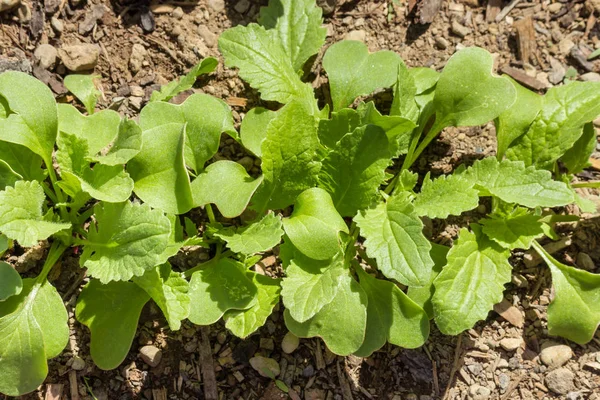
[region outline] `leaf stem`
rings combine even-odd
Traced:
[[[41,284],[46,279],[48,274],[52,268],[57,262],[60,258],[68,246],[57,240],[53,242],[51,246],[45,261],[41,272],[36,279],[36,284]]]
[[[207,213],[207,215],[211,224],[215,224],[216,223],[216,219],[212,208],[212,206],[210,203],[205,206],[205,209]]]
[[[421,142],[412,156],[406,168],[409,168],[417,159],[434,138],[443,130],[444,126],[436,121],[432,127],[428,132],[422,142]],[[405,164],[407,162],[408,156],[405,160]]]
[[[55,199],[56,199],[55,203],[65,203],[66,199],[64,194],[61,189],[58,185],[58,179],[52,163],[52,158],[49,159],[45,158],[43,160],[49,173],[49,175],[55,195]],[[59,208],[59,211],[64,221],[68,220],[67,211],[63,208]]]
[[[600,181],[593,181],[591,182],[580,182],[571,184],[571,187],[574,188],[600,188]]]

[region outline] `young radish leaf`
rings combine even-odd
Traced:
[[[589,159],[596,149],[597,143],[597,134],[593,123],[584,124],[583,133],[581,136],[570,149],[567,150],[560,159],[567,168],[571,174],[577,174],[581,172],[590,165]]]
[[[107,284],[101,284],[98,280],[92,279],[83,289],[78,298],[75,311],[77,320],[88,327],[91,333],[90,352],[95,364],[102,370],[109,370],[118,367],[125,359],[130,349],[135,334],[142,309],[151,297],[145,291],[132,282],[111,282]]]
[[[477,207],[479,203],[479,191],[473,188],[473,182],[463,178],[459,175],[453,175],[441,176],[434,180],[429,180],[429,172],[424,180],[421,188],[421,192],[417,194],[414,202],[415,212],[420,216],[427,216],[430,218],[446,218],[450,215],[459,215],[463,212],[471,210]]]
[[[4,190],[7,186],[11,187],[14,186],[17,181],[23,180],[23,177],[15,172],[8,163],[0,159],[0,190]]]
[[[11,171],[21,177],[19,180],[31,181],[32,180],[43,181],[46,177],[47,172],[42,169],[42,158],[24,146],[8,142],[0,141],[0,160],[4,161],[7,164]]]
[[[124,118],[120,123],[117,136],[114,140],[101,151],[99,155],[92,156],[91,159],[102,164],[112,166],[125,164],[140,152],[142,145],[142,131],[135,121]]]
[[[12,396],[16,396],[33,391],[42,384],[48,372],[48,368],[46,360],[58,356],[67,345],[69,338],[68,315],[60,296],[54,287],[47,282],[40,283],[32,279],[24,279],[22,291],[0,303],[0,352],[1,356],[0,369],[0,392]]]
[[[100,79],[100,76],[94,75],[73,74],[65,76],[64,80],[64,85],[85,107],[89,115],[93,115],[97,100],[102,94],[97,88],[94,81]]]
[[[12,296],[17,295],[22,292],[23,287],[23,283],[21,279],[20,274],[9,264],[5,262],[0,262],[0,302],[4,301],[8,298]]]
[[[334,44],[327,49],[323,59],[323,67],[328,74],[334,112],[349,106],[358,96],[368,95],[378,89],[391,87],[397,81],[398,69],[401,59],[396,53],[389,51],[381,51],[370,54],[366,45],[360,41],[345,40]]]
[[[432,243],[432,248],[430,252],[431,257],[434,262],[434,266],[428,283],[422,287],[410,287],[407,292],[408,297],[423,309],[428,314],[429,319],[433,319],[434,315],[433,306],[431,300],[435,291],[434,282],[435,279],[439,274],[444,266],[447,265],[447,255],[450,247]]]
[[[493,240],[501,246],[510,250],[517,248],[524,249],[529,249],[532,243],[535,239],[543,236],[545,231],[540,216],[537,216],[523,208],[518,207],[508,213],[499,213],[493,214],[488,218],[481,219],[482,230],[489,238]]]
[[[549,334],[563,337],[582,345],[592,340],[600,322],[600,275],[592,273],[562,264],[557,261],[537,242],[533,242],[533,247],[547,264],[551,270],[555,296],[548,308],[548,326]]]
[[[189,89],[191,89],[199,76],[204,74],[208,74],[214,71],[218,65],[218,61],[212,57],[207,57],[195,66],[184,76],[178,80],[173,81],[161,87],[160,91],[154,91],[150,98],[150,102],[161,101],[168,101],[180,93]]]
[[[510,252],[484,236],[479,225],[472,225],[473,233],[466,228],[461,229],[458,239],[450,250],[447,256],[448,263],[434,281],[435,290],[432,300],[436,324],[443,334],[456,335],[465,330],[469,329],[477,322],[485,318],[494,305],[503,299],[504,285],[510,281],[512,268],[508,261]]]
[[[261,146],[266,137],[267,131],[267,127],[271,120],[277,116],[276,112],[259,107],[257,107],[252,109],[247,113],[242,121],[240,129],[240,138],[245,148],[249,150],[257,156],[261,158],[262,154]]]
[[[296,200],[293,213],[287,218],[283,220],[283,226],[287,235],[294,246],[305,255],[316,260],[328,260],[340,251],[339,231],[348,233],[348,228],[344,220],[336,210],[330,196],[325,190],[318,188],[310,188],[301,193]]]
[[[377,207],[362,211],[355,217],[355,221],[361,230],[361,236],[365,237],[365,244],[368,256],[376,259],[379,270],[387,277],[409,286],[422,286],[427,283],[433,266],[433,262],[429,254],[431,245],[422,233],[423,225],[409,199],[410,195],[406,192],[402,192],[397,195],[391,197],[385,202],[380,203]]]
[[[235,229],[231,228],[221,229],[213,235],[225,241],[227,245],[233,252],[248,255],[264,252],[274,247],[279,244],[284,233],[282,226],[281,218],[273,213],[269,213],[260,220],[253,223],[247,226]]]

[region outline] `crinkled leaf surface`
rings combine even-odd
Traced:
[[[548,307],[548,326],[549,334],[563,337],[582,345],[592,340],[600,321],[600,275],[592,273],[562,264],[550,256],[538,243],[534,241],[534,247],[550,268],[551,271],[555,297]]]
[[[115,280],[128,280],[135,276],[141,276],[147,271],[166,261],[161,256],[167,246],[171,229],[169,220],[161,211],[152,209],[146,204],[142,205],[127,202],[123,203],[101,203],[95,206],[95,223],[90,224],[88,238],[85,243],[81,261],[84,267],[88,269],[89,274],[105,283]]]
[[[282,226],[281,218],[277,215],[270,213],[265,216],[261,219],[249,225],[235,229],[231,228],[226,228],[215,233],[216,236],[227,242],[227,246],[234,252],[243,254],[250,255],[266,251],[274,247],[279,244],[284,233]]]
[[[35,153],[43,158],[46,163],[51,164],[52,154],[57,133],[57,110],[54,96],[49,88],[40,81],[24,73],[11,71],[0,74],[0,97],[5,99],[12,114],[5,118],[0,118],[0,131],[2,135],[1,140],[25,146]]]
[[[289,309],[284,310],[284,318],[287,328],[298,337],[305,338],[318,336],[322,338],[327,346],[333,353],[344,356],[352,353],[359,349],[363,342],[365,335],[367,319],[367,296],[358,283],[346,273],[340,279],[339,289],[331,302],[323,307],[318,313],[308,320],[300,322],[293,318]]]
[[[537,216],[523,208],[515,208],[512,212],[493,215],[479,221],[482,225],[482,231],[491,239],[503,247],[511,250],[516,248],[525,249],[529,249],[534,239],[544,236],[544,228],[539,216]]]
[[[434,281],[435,291],[432,299],[436,323],[442,334],[455,335],[474,326],[476,322],[486,318],[493,306],[501,301],[503,297],[504,285],[510,281],[512,268],[508,261],[510,253],[481,233],[479,225],[472,225],[473,233],[466,228],[461,229],[458,239],[448,253],[447,259],[448,263]]]
[[[135,121],[124,118],[119,125],[119,130],[117,136],[113,142],[109,145],[107,149],[102,149],[101,154],[91,158],[95,161],[105,165],[114,165],[125,164],[140,152],[142,145],[142,133],[141,129]]]
[[[524,161],[526,166],[534,165],[540,168],[548,168],[569,149],[573,146],[582,134],[584,124],[593,121],[600,113],[600,82],[573,82],[569,84],[550,88],[543,98],[543,107],[525,134],[521,136],[512,143],[506,154],[509,159]]]
[[[20,294],[12,296],[5,301],[0,302],[0,357],[0,392],[10,396],[17,396],[33,391],[43,383],[48,371],[46,360],[55,357],[60,354],[68,343],[69,338],[68,315],[60,296],[54,287],[47,282],[41,284],[32,279],[24,279],[23,284],[23,289]]]
[[[246,310],[257,304],[257,288],[248,276],[243,264],[237,261],[225,258],[212,263],[204,269],[194,273],[191,278],[189,294],[190,298],[190,309],[189,320],[198,325],[210,325],[218,321],[227,310]]]
[[[226,328],[230,330],[235,335],[241,338],[245,338],[256,331],[265,324],[266,320],[272,313],[274,308],[279,302],[281,288],[279,279],[275,279],[256,273],[248,271],[246,275],[250,278],[257,289],[257,301],[255,305],[246,310],[235,310],[227,311],[224,316]]]
[[[218,62],[215,58],[211,57],[205,58],[191,69],[186,75],[165,85],[158,91],[153,92],[150,98],[150,102],[161,101],[168,101],[180,93],[193,87],[196,80],[200,75],[211,73],[216,69]]]
[[[402,192],[397,195],[391,197],[385,202],[380,203],[377,207],[363,211],[355,217],[355,221],[361,230],[361,236],[365,237],[365,244],[368,256],[376,259],[378,268],[387,277],[409,286],[422,286],[427,283],[433,266],[433,262],[429,254],[431,245],[422,233],[423,225],[411,203],[407,192]]]
[[[23,285],[21,278],[18,272],[9,264],[5,262],[0,262],[0,301],[3,301],[12,296],[17,295],[22,291]]]
[[[190,305],[190,301],[188,293],[189,287],[188,281],[184,278],[182,274],[172,271],[170,263],[164,263],[148,271],[144,275],[133,279],[134,283],[143,289],[154,301],[162,311],[169,324],[170,329],[174,331],[181,327],[181,321],[187,318],[189,314]]]
[[[358,41],[345,40],[336,43],[328,48],[323,59],[323,67],[328,74],[334,111],[338,111],[348,106],[359,96],[370,94],[377,89],[391,87],[396,82],[398,73],[398,66],[401,60],[397,54],[391,51],[381,51],[370,54],[366,45]]]
[[[384,346],[386,342],[406,348],[414,348],[422,346],[429,336],[429,319],[425,311],[414,302],[392,282],[374,278],[365,272],[359,265],[356,269],[358,274],[361,287],[367,295],[368,299],[367,312],[367,327],[363,344],[354,354],[360,357],[367,357]]]
[[[90,154],[95,155],[112,142],[118,136],[121,118],[117,112],[110,110],[103,110],[92,115],[86,116],[82,114],[74,107],[68,104],[58,104],[59,125],[58,126],[59,131],[86,140],[88,145]]]
[[[336,209],[329,194],[325,190],[318,188],[312,188],[306,190],[299,195],[296,201],[293,212],[290,217],[283,220],[283,226],[287,235],[292,243],[300,252],[309,257],[318,260],[327,260],[334,256],[340,249],[340,245],[338,235],[340,231],[348,233],[348,228],[345,222]]]
[[[492,74],[493,64],[493,56],[488,52],[480,48],[470,47],[457,52],[449,59],[442,72],[437,83],[433,102],[436,112],[436,120],[435,125],[439,127],[456,126],[474,126],[483,124],[495,118],[512,105],[516,97],[516,90],[508,78],[495,76]]]
[[[266,137],[268,124],[277,114],[276,112],[260,107],[255,107],[248,112],[242,121],[240,129],[240,134],[241,140],[245,148],[249,150],[260,158],[262,154],[261,146]]]
[[[8,186],[13,186],[17,181],[22,180],[22,176],[18,174],[4,161],[0,159],[0,190],[4,190]]]
[[[281,284],[282,289],[281,293],[286,310],[297,322],[304,322],[311,318],[325,306],[331,302],[337,293],[343,275],[347,274],[341,255],[339,255],[329,260],[319,261],[305,256],[293,247],[293,257],[285,270],[286,275]]]
[[[383,129],[373,125],[365,125],[342,137],[336,145],[323,161],[323,166],[319,175],[319,185],[330,193],[335,207],[343,217],[354,216],[358,210],[362,210],[371,206],[378,196],[378,189],[385,179],[385,169],[389,165],[391,156],[388,139]]]
[[[42,212],[42,207],[45,200],[45,194],[39,182],[35,181],[26,182],[24,181],[17,181],[13,187],[6,187],[4,191],[0,191],[0,231],[9,238],[18,241],[22,246],[27,247],[33,246],[40,240],[46,239],[51,235],[61,230],[70,228],[70,223],[57,223],[44,220]]]
[[[495,196],[506,202],[519,204],[530,208],[541,207],[554,207],[568,204],[574,201],[573,191],[563,182],[554,181],[549,171],[539,170],[532,166],[526,168],[522,161],[503,160],[499,162],[496,158],[489,157],[482,160],[476,161],[462,176],[477,186],[480,190],[480,196]]]
[[[420,216],[427,216],[431,218],[446,218],[450,215],[459,215],[463,212],[476,208],[479,203],[479,194],[478,190],[473,188],[473,182],[456,175],[441,176],[434,180],[430,180],[428,174],[423,183],[421,190],[417,195],[414,201],[415,212]]]
[[[275,29],[267,30],[262,26],[252,23],[246,26],[239,25],[227,30],[219,37],[218,46],[225,59],[225,66],[239,68],[239,76],[249,83],[251,87],[259,91],[263,100],[280,102],[286,104],[295,99],[310,105],[313,111],[315,102],[312,87],[308,84],[302,82],[294,67],[290,62],[290,58],[279,37],[279,33]]]
[[[243,166],[238,163],[227,160],[220,160],[208,166],[205,171],[194,180],[191,185],[192,193],[195,206],[203,206],[210,203],[215,204],[221,213],[228,218],[233,218],[239,216],[245,210],[253,195],[263,180],[263,175],[255,179],[248,174]]]
[[[277,117],[272,120],[268,126],[266,138],[262,145],[262,168],[264,180],[252,200],[254,209],[262,211],[269,209],[281,209],[293,204],[299,194],[306,189],[316,186],[320,163],[316,161],[319,144],[317,133],[317,121],[302,103],[293,102],[287,105],[279,111]]]
[[[561,160],[571,174],[577,174],[583,171],[587,167],[589,166],[589,159],[596,149],[597,143],[597,134],[594,126],[591,122],[584,125],[583,132],[581,136],[570,149],[565,152],[561,158]]]
[[[42,169],[42,158],[24,146],[8,142],[0,141],[0,160],[4,161],[9,166],[12,171],[20,176],[22,180],[33,180],[44,181],[46,172]]]
[[[394,96],[390,112],[390,116],[400,116],[417,123],[419,115],[419,109],[415,99],[417,92],[417,87],[414,78],[402,60],[398,66],[397,78],[394,87]]]
[[[404,117],[396,115],[382,115],[376,108],[373,102],[369,101],[368,103],[361,103],[358,108],[361,119],[361,125],[371,124],[383,129],[389,141],[389,146],[392,156],[395,157],[407,153],[411,137],[410,133],[416,126],[414,122]]]
[[[316,6],[315,0],[270,0],[268,7],[261,7],[258,23],[266,28],[274,31],[286,54],[289,62],[295,71],[300,71],[307,60],[312,56],[317,53],[325,41],[326,29],[322,26],[322,9]]]
[[[434,266],[428,284],[422,287],[410,287],[407,292],[407,295],[418,305],[426,311],[426,312],[431,320],[434,316],[433,306],[431,300],[435,291],[434,282],[435,279],[439,274],[444,266],[447,265],[447,256],[449,249],[449,247],[441,245],[435,243],[431,243],[432,247],[430,254],[434,262]]]
[[[501,113],[495,120],[497,143],[497,158],[501,160],[509,147],[515,140],[526,133],[538,114],[542,108],[543,101],[543,97],[522,86],[515,81],[509,78],[516,90],[517,97],[513,105]]]
[[[345,108],[339,111],[331,113],[331,119],[322,119],[319,121],[318,134],[320,142],[329,149],[334,149],[338,141],[346,134],[352,132],[361,125],[361,117],[355,109]]]
[[[90,350],[93,361],[100,369],[109,370],[116,368],[122,363],[129,351],[135,334],[142,309],[151,297],[136,284],[131,282],[111,282],[107,284],[101,284],[98,280],[92,279],[83,289],[77,300],[76,311],[76,317],[79,322],[87,326],[91,331]]]
[[[86,110],[90,115],[94,113],[97,100],[102,94],[96,87],[94,80],[99,80],[101,76],[85,74],[72,74],[64,77],[64,86],[85,106]]]

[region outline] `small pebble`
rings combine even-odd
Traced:
[[[289,331],[284,337],[281,344],[282,349],[286,354],[290,354],[294,352],[298,347],[299,345],[299,338]]]
[[[180,19],[183,17],[184,13],[183,9],[180,7],[178,7],[173,10],[172,15],[175,19]]]
[[[247,0],[239,0],[234,7],[235,11],[236,11],[241,14],[245,13],[249,8],[250,6],[250,2]]]
[[[471,29],[462,25],[458,22],[454,20],[451,25],[451,32],[455,35],[461,38],[465,37],[471,33]]]
[[[505,350],[509,352],[514,351],[520,347],[522,343],[522,339],[520,338],[505,338],[500,341],[500,346]]]
[[[556,394],[565,395],[574,389],[574,374],[569,369],[565,368],[559,368],[549,372],[545,378],[545,384],[548,389]]]
[[[71,366],[72,369],[76,371],[81,371],[85,368],[86,364],[84,360],[81,358],[77,356],[76,355],[73,359]]]
[[[489,399],[491,395],[491,391],[489,388],[476,384],[475,384],[469,387],[469,389],[468,394],[470,399],[477,400],[485,400]]]
[[[349,32],[344,36],[344,40],[352,40],[364,42],[366,39],[366,31],[362,30],[353,30]]]
[[[274,359],[260,356],[256,356],[249,360],[250,364],[261,376],[265,377],[269,377],[278,376],[280,373],[280,367],[278,362]]]
[[[542,346],[542,350],[540,353],[540,360],[546,365],[551,368],[557,368],[562,366],[568,362],[572,358],[573,354],[572,350],[569,346],[552,342],[547,342]]]
[[[147,345],[140,348],[139,352],[141,357],[143,361],[151,367],[155,367],[158,366],[162,358],[162,351],[153,345]]]

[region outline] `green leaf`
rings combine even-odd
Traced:
[[[440,77],[440,73],[439,73],[434,69],[427,67],[418,67],[414,68],[411,68],[407,71],[414,82],[416,89],[416,95],[421,95],[434,89]]]
[[[504,285],[510,281],[512,268],[508,261],[510,252],[489,239],[482,234],[478,225],[472,225],[473,233],[466,228],[462,228],[458,239],[450,250],[447,257],[448,263],[434,281],[435,291],[432,299],[436,323],[442,334],[455,335],[474,326],[476,322],[486,318],[493,306],[501,301],[503,297]]]
[[[160,91],[154,91],[150,98],[150,102],[161,101],[168,101],[180,93],[186,90],[191,89],[199,76],[204,74],[208,74],[214,71],[218,65],[218,61],[212,57],[205,58],[191,69],[186,75],[161,87]]]
[[[83,289],[77,300],[76,309],[76,317],[78,321],[89,328],[91,333],[90,352],[94,362],[101,370],[109,370],[117,368],[124,360],[129,352],[138,325],[138,321],[143,307],[151,297],[146,292],[132,282],[111,282],[107,284],[102,284],[97,280],[91,280]]]
[[[213,235],[225,241],[230,249],[234,252],[246,255],[250,255],[267,251],[279,244],[284,233],[282,226],[281,218],[273,213],[269,213],[260,220],[249,225],[235,229],[231,228],[222,229]]]
[[[248,174],[243,166],[235,162],[227,160],[220,160],[208,166],[205,171],[194,180],[191,185],[192,194],[195,206],[203,206],[210,203],[215,204],[221,213],[227,218],[234,218],[240,215],[245,210],[253,195],[263,180],[263,176],[254,179]]]
[[[102,164],[111,166],[125,164],[139,153],[142,147],[142,131],[135,121],[124,118],[119,125],[119,130],[117,136],[112,143],[102,150],[100,155],[92,157],[93,160]]]
[[[555,336],[560,336],[577,343],[583,345],[591,341],[600,322],[600,275],[591,273],[559,263],[536,242],[533,242],[533,246],[551,269],[553,285],[555,294],[553,300],[548,307],[548,334]]]
[[[411,137],[410,133],[416,126],[414,122],[404,117],[392,115],[393,116],[382,115],[376,108],[373,102],[359,104],[358,111],[361,117],[361,125],[371,124],[383,129],[389,141],[389,147],[393,157],[397,157],[402,154],[406,154],[409,147]]]
[[[406,169],[401,171],[398,182],[396,185],[396,190],[401,191],[405,191],[412,192],[417,183],[419,178],[418,174],[412,172]]]
[[[418,121],[419,113],[419,109],[415,99],[417,93],[417,89],[414,78],[402,60],[398,65],[398,69],[396,81],[394,88],[394,96],[390,111],[390,116],[400,116],[416,123]]]
[[[90,225],[89,229],[88,238],[84,243],[84,250],[80,261],[83,266],[87,268],[90,275],[98,279],[103,283],[107,283],[113,280],[128,280],[135,276],[141,276],[147,271],[166,261],[160,257],[167,246],[171,230],[168,218],[160,211],[151,209],[146,203],[142,205],[128,202],[123,203],[100,203],[94,207],[95,222]]]
[[[13,172],[20,176],[22,180],[32,181],[30,180],[44,181],[46,172],[42,168],[42,161],[41,157],[30,150],[27,147],[12,143],[0,141],[0,160],[4,161],[10,168]]]
[[[503,160],[499,162],[496,158],[489,157],[482,160],[476,161],[462,176],[474,184],[480,191],[480,196],[495,196],[506,202],[519,204],[529,208],[542,207],[553,207],[565,205],[574,202],[574,193],[565,183],[552,180],[550,172],[543,170],[537,170],[534,166],[526,167],[522,161]]]
[[[94,113],[97,100],[102,94],[96,87],[94,80],[98,80],[101,76],[93,75],[73,74],[75,75],[69,75],[64,78],[64,85],[85,107],[89,115]]]
[[[336,210],[330,196],[325,190],[318,188],[312,188],[306,190],[299,195],[296,201],[293,212],[290,217],[283,220],[283,225],[286,233],[290,240],[297,249],[305,255],[316,260],[327,260],[334,256],[341,248],[338,235],[340,231],[348,233],[348,228],[344,220]]]
[[[239,68],[239,76],[249,83],[251,87],[259,91],[263,100],[270,101],[275,101],[286,104],[295,99],[311,106],[311,110],[315,111],[315,102],[312,87],[308,84],[302,82],[290,60],[276,30],[266,30],[262,26],[252,23],[246,26],[239,25],[227,30],[219,37],[218,46],[225,59],[225,66]]]
[[[168,213],[183,214],[190,210],[194,205],[191,186],[184,159],[185,133],[185,125],[175,123],[171,123],[143,131],[143,147],[139,154],[130,161],[126,167],[134,182],[134,191],[138,197],[153,207],[161,209]],[[159,105],[168,103],[157,102],[152,104]],[[150,105],[143,109],[149,109]]]
[[[523,208],[517,207],[509,213],[492,214],[489,218],[481,219],[482,230],[488,237],[503,247],[510,250],[517,248],[524,249],[529,249],[533,241],[537,238],[544,236],[544,228],[539,216],[537,216]]]
[[[534,165],[540,168],[550,169],[553,163],[563,155],[567,150],[571,149],[583,133],[583,126],[600,115],[600,82],[573,82],[567,85],[550,88],[543,98],[543,105],[541,110],[526,133],[514,141],[506,153],[507,159],[524,161],[526,166]]]
[[[190,283],[189,295],[190,299],[190,309],[189,320],[193,323],[199,325],[210,325],[216,322],[229,310],[247,310],[257,304],[257,286],[249,279],[242,263],[226,258],[212,263],[203,270],[193,273]]]
[[[267,127],[271,120],[277,116],[276,112],[260,107],[255,107],[248,112],[242,121],[240,129],[240,134],[241,140],[245,148],[249,150],[260,158],[262,154],[261,148],[262,144],[266,137]]]
[[[17,181],[13,187],[6,187],[4,191],[0,191],[0,231],[9,238],[18,241],[22,246],[27,247],[35,245],[39,240],[43,240],[63,229],[68,229],[71,225],[68,223],[57,223],[44,220],[42,212],[42,207],[45,201],[45,197],[43,189],[39,182],[35,181],[26,182],[24,181]]]
[[[322,119],[319,121],[318,132],[320,143],[330,149],[334,149],[338,141],[346,134],[352,132],[361,125],[361,120],[360,116],[356,110],[347,108],[345,108],[339,111],[331,113],[331,119]]]
[[[284,313],[284,318],[287,328],[295,335],[302,338],[308,338],[317,336],[322,338],[331,352],[343,356],[348,355],[358,350],[362,344],[365,336],[367,319],[367,296],[358,283],[345,272],[340,279],[339,288],[335,296],[330,303],[326,305],[313,317],[303,322],[296,321],[287,307]]]
[[[495,120],[497,143],[497,158],[501,160],[512,143],[521,136],[525,134],[542,108],[543,101],[543,97],[522,86],[515,81],[509,78],[516,90],[517,97],[513,105],[500,114]]]
[[[171,331],[179,330],[181,326],[181,321],[187,318],[189,314],[190,304],[190,299],[188,294],[189,284],[182,274],[172,271],[170,263],[164,263],[153,269],[147,271],[140,277],[133,278],[134,283],[140,287],[152,298],[162,311],[169,324]]]
[[[565,152],[561,159],[571,174],[577,174],[583,171],[587,167],[589,166],[589,159],[596,149],[597,143],[597,137],[596,130],[593,124],[591,122],[584,125],[582,136],[577,140],[573,146]]]
[[[89,147],[89,153],[94,156],[110,144],[118,136],[121,117],[115,111],[109,110],[104,110],[89,116],[82,115],[75,107],[67,104],[59,104],[58,108],[59,122],[58,131],[86,140]]]
[[[328,260],[314,260],[304,255],[293,247],[293,255],[285,271],[286,275],[281,284],[283,302],[287,310],[294,319],[299,322],[304,322],[311,318],[333,300],[338,290],[342,276],[346,274],[346,269],[340,255]]]
[[[53,94],[45,84],[29,75],[19,72],[9,71],[0,74],[0,96],[6,100],[11,114],[6,118],[0,118],[0,131],[3,135],[1,140],[25,146],[43,159],[51,167],[52,154],[57,134],[57,109]]]
[[[12,296],[17,295],[21,292],[23,288],[23,284],[20,276],[18,272],[9,264],[5,262],[0,262],[0,302],[3,301]]]
[[[323,67],[328,74],[334,111],[338,111],[348,106],[359,96],[367,95],[378,89],[391,87],[396,82],[398,74],[398,66],[401,61],[400,57],[395,53],[390,51],[381,51],[370,54],[367,47],[363,42],[345,40],[336,43],[328,48],[323,59]]]
[[[22,180],[22,176],[18,174],[4,161],[0,159],[0,190],[4,190],[8,186],[10,187],[14,186],[17,181]]]
[[[18,396],[36,390],[44,381],[48,372],[46,360],[58,356],[63,350],[67,344],[69,339],[68,314],[60,296],[54,287],[47,282],[41,284],[32,279],[23,279],[23,289],[20,294],[12,296],[0,304],[0,351],[2,361],[0,365],[0,393],[12,396]]]
[[[368,299],[367,312],[367,327],[364,341],[361,346],[354,354],[360,357],[367,357],[384,346],[386,342],[406,348],[416,348],[422,346],[429,336],[429,320],[426,313],[392,282],[377,279],[367,274],[361,267],[357,266],[356,270],[359,277],[361,287],[367,295]]]
[[[300,71],[307,60],[318,52],[325,41],[326,29],[322,27],[322,10],[316,4],[314,0],[270,0],[268,7],[261,7],[258,23],[267,29],[274,30],[276,37],[283,46],[289,62],[295,71]]]
[[[479,203],[479,191],[473,188],[473,182],[463,178],[459,175],[453,175],[441,176],[434,180],[429,180],[429,172],[424,181],[420,192],[416,197],[414,201],[415,212],[420,216],[427,216],[431,218],[446,218],[450,215],[459,215],[463,212],[476,208]]]
[[[354,216],[358,210],[366,209],[374,203],[379,197],[379,187],[385,180],[385,170],[391,161],[388,138],[382,129],[373,125],[366,125],[356,129],[351,133],[346,134],[336,145],[323,161],[323,165],[319,177],[319,185],[330,193],[335,207],[343,217]]]
[[[429,254],[431,245],[422,233],[423,225],[409,199],[410,194],[401,191],[398,195],[391,197],[384,203],[380,203],[377,207],[361,212],[355,217],[355,221],[361,230],[361,236],[366,238],[365,244],[368,256],[376,259],[378,268],[387,277],[408,286],[422,286],[427,283],[433,266],[433,262]]]
[[[435,89],[435,96],[433,101],[436,112],[436,120],[435,125],[439,127],[456,126],[474,126],[483,124],[495,118],[508,108],[515,102],[516,90],[510,81],[505,77],[500,77],[492,75],[493,63],[493,56],[488,52],[480,48],[470,47],[457,52],[449,59],[440,76]]]
[[[434,266],[428,283],[422,287],[410,287],[407,292],[409,298],[426,311],[426,312],[431,320],[434,316],[433,306],[431,300],[435,291],[434,282],[435,279],[439,274],[444,266],[447,265],[447,254],[450,249],[446,246],[440,245],[432,242],[432,247],[430,254],[434,262]]]
[[[238,337],[245,338],[256,331],[265,324],[267,318],[271,315],[274,308],[279,302],[281,288],[279,279],[275,279],[256,273],[248,271],[246,275],[250,278],[257,289],[257,301],[255,305],[246,310],[235,310],[227,311],[224,316],[226,328]]]
[[[300,193],[306,189],[316,186],[318,171],[321,165],[316,161],[319,144],[317,134],[317,120],[302,103],[292,102],[279,111],[277,117],[272,120],[268,126],[266,138],[262,145],[262,168],[264,180],[253,198],[253,208],[260,211],[271,209],[282,209],[292,204]]]

